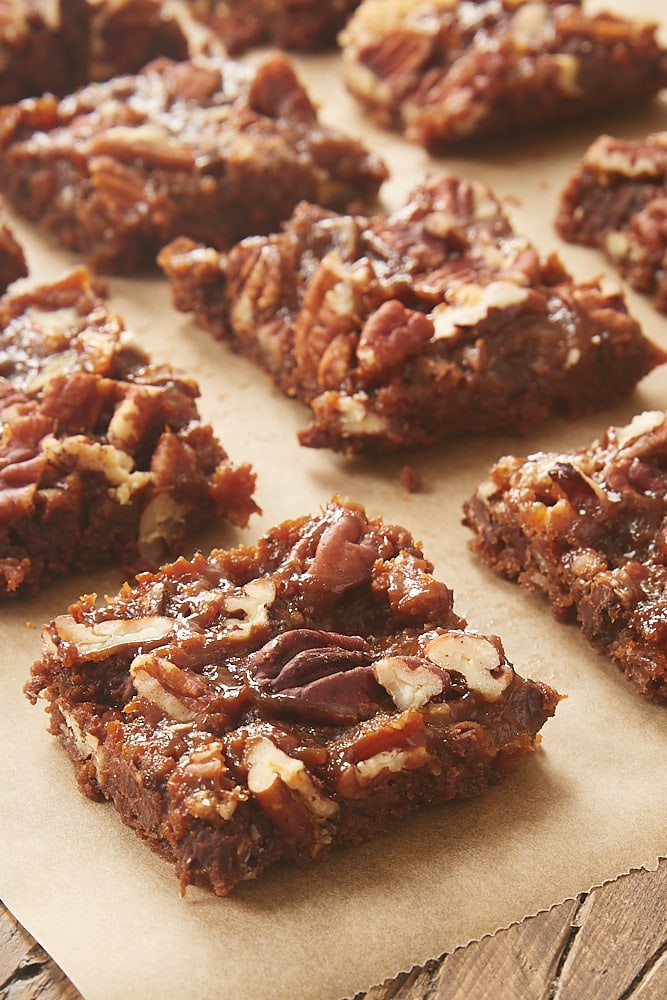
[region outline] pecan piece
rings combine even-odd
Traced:
[[[132,660],[129,670],[137,695],[158,707],[168,717],[181,722],[190,722],[195,719],[196,713],[190,703],[194,699],[204,696],[208,689],[206,683],[199,677],[183,670],[165,657],[151,654],[139,654]]]
[[[408,709],[397,716],[390,718],[378,729],[373,729],[357,738],[342,754],[336,780],[336,787],[339,794],[345,799],[363,797],[369,788],[390,781],[397,772],[418,769],[427,765],[430,756],[427,748],[423,718],[420,712]]]
[[[377,546],[366,537],[367,523],[358,510],[351,507],[331,506],[304,536],[295,544],[289,557],[285,559],[280,570],[283,592],[299,602],[303,609],[310,614],[330,609],[345,593],[356,587],[370,583],[372,568],[378,554]]]
[[[249,742],[246,758],[248,790],[274,824],[288,840],[294,843],[308,846],[308,851],[313,858],[331,841],[325,824],[334,817],[340,808],[336,802],[323,794],[318,784],[310,774],[302,761],[289,756],[267,737],[260,737]]]
[[[606,492],[604,487],[571,462],[557,461],[552,467],[549,474],[551,479],[559,488],[572,506],[582,513],[594,514],[596,510],[602,509],[606,511],[614,497]]]
[[[456,671],[463,676],[469,689],[479,694],[488,702],[498,701],[514,678],[514,670],[507,660],[497,637],[477,634],[469,630],[451,630],[430,640],[424,649],[425,656],[438,666],[448,671]]]
[[[363,638],[314,629],[294,629],[276,636],[248,658],[247,668],[252,688],[256,692],[260,710],[264,707],[269,713],[295,715],[313,721],[327,722],[356,721],[372,716],[387,698],[370,667],[372,656],[369,646]]]
[[[54,648],[66,649],[68,658],[72,660],[84,660],[89,661],[102,660],[110,654],[121,653],[133,648],[145,650],[163,643],[174,632],[174,623],[172,619],[158,615],[122,620],[104,620],[89,624],[77,621],[70,615],[62,615],[53,620],[50,630],[45,631],[45,637]]]
[[[394,558],[378,564],[372,582],[372,588],[378,593],[385,591],[386,597],[393,612],[406,621],[410,619],[437,622],[453,615],[453,593],[446,585],[432,576],[432,565],[421,556],[404,550],[398,553]]]
[[[394,369],[399,369],[411,355],[417,354],[424,343],[432,338],[434,331],[433,321],[421,312],[408,309],[395,298],[382,304],[368,319],[362,329],[357,350],[357,357],[360,373],[364,379],[381,378]]]
[[[450,685],[449,674],[435,663],[423,657],[413,656],[385,656],[374,664],[374,672],[379,682],[388,692],[397,708],[402,711],[421,708],[429,701],[442,695]]]

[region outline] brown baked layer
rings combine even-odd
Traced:
[[[93,80],[103,80],[119,73],[135,72],[158,55],[178,59],[186,59],[192,50],[186,27],[160,0],[20,0],[0,0],[0,104],[14,103],[24,98],[49,93],[63,96]]]
[[[205,885],[221,895],[282,859],[305,863],[326,857],[333,847],[356,844],[380,834],[393,821],[424,806],[478,793],[513,769],[538,740],[538,732],[560,698],[548,685],[521,678],[507,661],[500,639],[473,631],[454,613],[452,591],[432,576],[432,566],[406,529],[367,516],[360,506],[335,499],[318,514],[287,521],[268,531],[255,545],[174,562],[154,574],[144,574],[99,608],[89,595],[44,627],[42,657],[34,665],[25,691],[31,699],[46,697],[52,728],[72,757],[82,791],[91,797],[112,799],[122,819],[157,852],[174,862],[183,891],[189,883]]]
[[[658,701],[667,699],[667,573],[665,538],[667,527],[667,413],[651,411],[639,415],[626,426],[612,427],[590,446],[564,453],[541,452],[525,457],[506,456],[493,466],[487,479],[465,506],[465,522],[475,535],[470,545],[493,570],[533,591],[546,593],[559,621],[577,620],[587,641],[608,655],[646,697]]]
[[[165,58],[152,62],[140,72],[85,87],[60,101],[49,95],[0,109],[0,186],[17,211],[53,234],[64,247],[80,252],[95,271],[132,273],[153,266],[159,247],[181,234],[224,248],[248,234],[275,230],[302,197],[339,210],[352,202],[373,200],[388,173],[382,161],[356,140],[320,124],[316,111],[287,58],[277,53],[253,68],[220,57],[177,62]]]
[[[335,47],[338,33],[343,27],[350,14],[359,4],[359,0],[185,0],[186,6],[192,14],[210,28],[223,42],[230,53],[239,53],[253,46],[269,44],[285,49],[312,51]]]
[[[6,294],[0,301],[0,597],[37,589],[42,582],[72,571],[88,571],[113,561],[128,568],[153,567],[178,550],[199,527],[220,516],[242,526],[257,508],[253,500],[254,474],[248,465],[234,466],[210,427],[200,422],[196,402],[199,391],[195,382],[169,366],[156,364],[129,339],[129,332],[95,292],[84,269],[73,270],[51,284],[20,294]]]
[[[158,260],[170,279],[176,308],[193,313],[198,323],[268,370],[277,387],[311,407],[311,424],[299,435],[302,444],[350,453],[410,448],[465,434],[528,433],[554,412],[575,416],[607,407],[632,389],[665,355],[647,340],[627,310],[619,290],[602,281],[575,282],[554,254],[543,261],[527,239],[515,233],[493,192],[482,183],[432,175],[413,191],[407,204],[388,216],[334,215],[310,204],[301,204],[280,233],[243,240],[226,254],[184,238],[163,248]]]
[[[606,135],[600,136],[589,148],[571,176],[561,196],[556,219],[556,228],[561,238],[573,243],[598,247],[634,289],[652,296],[655,308],[667,314],[667,132],[651,134],[644,139],[626,140]]]
[[[344,73],[348,88],[378,123],[404,131],[406,137],[437,151],[471,140],[520,132],[643,102],[657,94],[667,83],[667,52],[656,39],[656,25],[603,12],[588,16],[579,2],[515,0],[364,0],[341,35]]]

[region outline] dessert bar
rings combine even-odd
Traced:
[[[122,72],[135,72],[158,55],[179,59],[187,58],[192,48],[185,25],[161,0],[0,0],[0,104],[11,104],[27,97],[51,93],[62,96],[93,80],[103,80]]]
[[[65,94],[86,80],[90,47],[90,8],[86,0],[54,0],[50,3],[46,0],[0,0],[0,104],[9,104],[29,96],[48,92]]]
[[[454,436],[485,433],[529,433],[553,412],[575,416],[607,407],[630,391],[665,355],[642,335],[618,288],[605,281],[575,282],[554,254],[543,261],[527,238],[515,233],[498,200],[486,184],[433,174],[414,190],[406,204],[387,216],[336,215],[302,202],[279,233],[243,240],[225,254],[183,237],[162,249],[158,260],[170,279],[176,308],[193,313],[198,323],[265,368],[282,391],[310,405],[312,422],[300,435],[301,444],[346,452],[377,451],[423,446]]]
[[[166,58],[155,60],[140,72],[89,85],[60,100],[49,94],[0,109],[0,188],[17,211],[52,234],[66,249],[79,251],[93,271],[131,273],[153,266],[160,246],[181,234],[223,248],[251,233],[273,231],[302,197],[338,209],[357,202],[373,201],[387,174],[385,164],[358,141],[321,124],[314,107],[285,55],[275,54],[253,68],[221,57],[177,62]]]
[[[557,232],[565,241],[599,248],[635,290],[652,296],[655,308],[667,314],[667,132],[651,134],[645,139],[626,140],[604,135],[593,142],[571,176],[561,196],[556,221]]]
[[[465,523],[474,533],[472,548],[495,572],[549,598],[557,620],[578,622],[587,641],[609,656],[645,697],[658,701],[667,699],[667,565],[665,539],[667,520],[667,412],[646,410],[625,426],[613,426],[589,446],[562,453],[540,451],[527,457],[506,456],[500,459],[465,507]]]
[[[312,51],[335,47],[338,33],[354,8],[358,6],[360,0],[185,0],[186,6],[193,16],[209,27],[223,42],[228,52],[235,54],[254,46],[269,44],[285,49]]]
[[[197,383],[167,365],[153,363],[95,291],[85,270],[79,267],[50,284],[19,294],[6,294],[0,302],[0,597],[34,591],[44,582],[72,571],[90,571],[113,561],[129,568],[152,567],[181,548],[196,530],[219,516],[243,527],[257,508],[252,498],[255,476],[248,465],[234,467],[210,427],[200,422],[196,405]]]
[[[382,125],[403,131],[407,138],[437,152],[475,139],[509,135],[647,101],[667,85],[667,50],[657,41],[655,24],[600,11],[588,16],[580,3],[545,0],[363,0],[341,35],[344,77],[349,88],[366,112]]]
[[[538,733],[561,697],[547,684],[522,678],[507,660],[499,637],[474,632],[454,611],[452,590],[434,578],[431,565],[407,529],[367,516],[362,507],[336,498],[315,515],[282,522],[249,546],[179,560],[137,578],[99,606],[87,595],[44,627],[42,657],[35,663],[25,692],[33,701],[45,697],[52,730],[72,757],[81,790],[93,799],[111,799],[123,820],[156,852],[175,864],[182,891],[191,883],[208,887],[221,896],[283,859],[303,863],[324,859],[334,847],[358,844],[383,833],[392,822],[422,807],[480,793],[514,769],[540,738]]]

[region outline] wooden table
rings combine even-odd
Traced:
[[[456,1000],[598,1000],[665,1000],[667,996],[667,859],[653,872],[637,871],[471,945],[430,961],[426,966],[401,975],[358,995],[355,1000]],[[80,1000],[80,994],[43,950],[4,907],[0,907],[0,1000]]]

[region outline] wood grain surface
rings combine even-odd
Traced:
[[[546,1000],[664,1000],[667,996],[667,860],[663,860],[655,872],[639,870],[464,948],[431,960],[427,965],[376,986],[353,1000]],[[0,1000],[81,1000],[81,995],[52,960],[3,906],[0,910]],[[164,998],[168,1000],[192,1000],[196,998]]]

